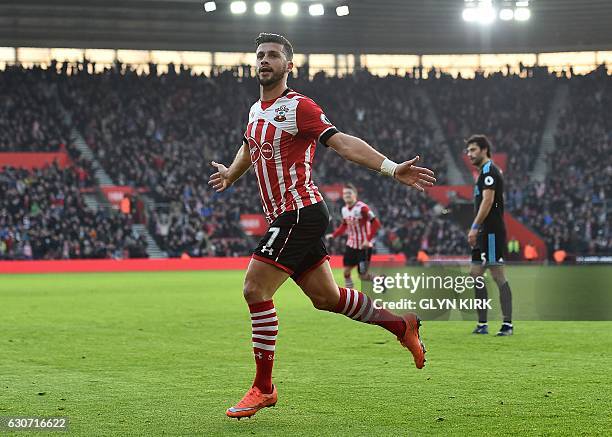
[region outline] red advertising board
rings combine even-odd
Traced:
[[[330,200],[334,202],[338,200],[343,197],[342,196],[343,184],[338,183],[336,184],[323,185],[319,186],[324,195]]]
[[[39,261],[0,261],[0,274],[64,273],[73,272],[116,272],[139,271],[187,271],[210,270],[245,270],[250,261],[251,257],[207,257],[185,259],[175,258],[153,259],[136,259],[114,260],[110,259],[90,260],[61,260]],[[390,255],[373,255],[372,260],[374,264],[383,263],[387,266],[403,266],[406,260],[403,254],[392,254]],[[341,255],[333,255],[330,260],[331,268],[342,268],[343,262]]]
[[[6,153],[0,153],[0,170],[6,166],[18,168],[24,168],[29,170],[37,168],[42,168],[50,165],[56,160],[58,165],[61,168],[68,166],[71,162],[66,152],[49,153],[27,152],[20,152],[18,153],[8,152]]]
[[[251,235],[260,236],[265,234],[268,227],[268,224],[265,218],[262,214],[242,214],[240,217],[240,223],[244,231],[247,235]]]
[[[101,186],[102,191],[110,203],[114,206],[118,208],[125,194],[130,194],[130,195],[134,193],[134,188],[127,186]]]
[[[444,206],[448,206],[453,195],[457,196],[463,199],[472,200],[473,190],[473,186],[469,185],[438,185],[426,189],[427,194],[431,197],[438,203]]]

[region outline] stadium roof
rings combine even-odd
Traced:
[[[224,51],[251,51],[253,38],[261,30],[287,34],[299,53],[507,53],[594,50],[612,50],[612,0],[530,0],[531,20],[524,22],[504,22],[499,20],[488,26],[464,22],[461,17],[464,1],[458,0],[320,0],[325,6],[350,5],[350,16],[338,17],[332,12],[318,18],[304,13],[290,19],[274,12],[266,17],[256,16],[249,11],[246,15],[234,16],[227,11],[228,0],[218,0],[219,8],[213,13],[204,13],[202,0],[21,0],[0,0],[0,46],[19,47],[57,47]],[[271,0],[275,12],[279,2]],[[297,1],[306,5],[313,2]]]

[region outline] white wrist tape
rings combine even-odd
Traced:
[[[387,158],[385,158],[385,159],[382,163],[380,169],[380,173],[386,176],[393,177],[394,177],[395,172],[398,165],[398,164],[393,161],[392,161]]]

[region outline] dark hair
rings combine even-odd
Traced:
[[[270,33],[260,33],[255,40],[256,48],[261,44],[270,42],[275,43],[281,44],[283,47],[283,51],[285,54],[288,61],[292,61],[293,57],[293,48],[291,43],[283,36],[278,34]]]
[[[358,193],[358,191],[356,187],[351,183],[346,183],[343,188],[352,190],[355,194],[356,196]]]
[[[467,147],[470,143],[474,143],[481,149],[487,149],[487,157],[491,158],[491,151],[492,147],[490,141],[486,135],[480,134],[475,134],[468,138],[465,142]]]

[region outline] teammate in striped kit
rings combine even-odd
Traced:
[[[252,166],[256,175],[263,208],[270,225],[268,231],[255,250],[246,273],[243,292],[251,314],[253,348],[256,366],[256,376],[252,386],[238,403],[225,412],[230,418],[250,417],[262,408],[276,405],[278,392],[272,382],[272,371],[278,327],[278,319],[272,299],[276,291],[290,276],[318,309],[342,314],[357,321],[380,326],[394,334],[403,346],[410,350],[417,368],[423,368],[425,361],[425,350],[419,335],[420,320],[412,313],[399,316],[386,310],[376,308],[367,296],[356,290],[338,287],[333,277],[323,238],[329,222],[328,210],[312,178],[312,164],[317,142],[333,148],[342,157],[422,191],[424,186],[432,186],[435,181],[432,170],[414,165],[419,158],[397,164],[375,150],[361,139],[339,132],[327,118],[319,106],[310,99],[288,88],[287,77],[293,66],[293,47],[282,35],[260,34],[256,40],[256,66],[260,89],[260,100],[251,107],[243,143],[229,169],[221,163],[211,162],[217,171],[211,175],[209,183],[218,193],[227,189]]]
[[[357,199],[357,190],[354,185],[349,183],[343,189],[343,199],[345,203],[341,210],[342,218],[342,222],[339,227],[335,229],[333,233],[326,236],[326,238],[336,238],[347,232],[348,236],[343,260],[345,287],[350,288],[354,286],[351,274],[352,270],[357,266],[359,276],[362,281],[371,281],[373,277],[368,271],[370,261],[372,254],[373,240],[378,230],[381,226],[380,222],[368,205]]]

